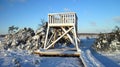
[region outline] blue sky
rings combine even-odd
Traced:
[[[120,0],[0,0],[0,34],[3,34],[8,32],[8,27],[14,25],[20,27],[18,28],[30,27],[34,29],[35,31],[38,27],[38,24],[40,24],[41,19],[45,19],[47,22],[47,17],[48,13],[65,12],[76,12],[78,17],[78,31],[81,33],[95,33],[104,32],[108,32],[112,31],[112,30],[116,25],[120,27]]]

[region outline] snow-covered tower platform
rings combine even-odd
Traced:
[[[77,37],[77,18],[78,20],[76,13],[74,12],[66,12],[62,13],[49,13],[48,16],[48,22],[46,35],[45,40],[45,42],[43,46],[45,47],[42,47],[46,50],[38,52],[35,52],[39,54],[40,52],[40,55],[52,55],[52,56],[54,55],[65,56],[63,55],[67,56],[65,55],[74,56],[79,56],[80,54],[79,50],[80,52],[80,50],[78,46],[78,43],[79,39]],[[75,47],[71,49],[72,48],[65,48],[57,49],[53,47],[57,45],[56,43],[60,42],[61,39],[62,41],[63,42],[67,43],[64,41],[67,41],[68,38],[69,42]],[[66,40],[63,40],[62,39],[62,38],[64,39]],[[52,34],[51,32],[52,29]]]
[[[49,49],[51,47],[58,41],[63,37],[66,35],[67,35],[73,45],[76,47],[77,51],[79,50],[78,46],[77,33],[77,18],[78,20],[76,13],[72,12],[66,12],[64,13],[52,13],[48,14],[48,24],[46,36],[45,40],[44,49]],[[52,36],[50,39],[48,36],[50,28],[54,29],[54,28],[58,29],[62,29],[59,31],[61,31],[61,35],[57,38],[55,37],[54,42],[53,40],[50,44],[50,42],[52,39],[51,40]],[[57,34],[57,31],[55,31],[55,34]],[[57,35],[53,35],[53,37],[56,36]]]

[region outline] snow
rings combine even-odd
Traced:
[[[108,55],[107,57],[114,61],[115,62],[119,65],[120,65],[120,53],[118,54]]]
[[[40,63],[41,67],[83,67],[80,65],[82,65],[79,61],[79,59],[77,58],[69,57],[71,58],[65,57],[43,57],[42,60],[44,61],[41,61],[46,63],[41,63],[41,65]],[[47,64],[47,65],[46,66],[46,64]]]
[[[120,53],[119,52],[115,53],[106,53],[108,54],[104,53],[99,53],[93,50],[91,47],[93,44],[95,40],[94,38],[92,39],[81,39],[81,49],[82,51],[81,56],[84,61],[86,65],[86,67],[120,67],[119,63],[120,65],[120,58],[119,60],[120,56]]]
[[[0,42],[3,41],[4,38],[2,37],[0,37]]]
[[[3,50],[5,51],[0,51],[0,64],[1,62],[0,67],[15,67],[20,65],[22,67],[82,67],[82,62],[81,64],[79,58],[73,57],[40,57],[37,55],[30,54],[26,51],[20,50],[22,51],[18,50],[8,50],[10,51]]]
[[[1,49],[0,54],[0,64],[1,62],[0,67],[14,67],[19,66],[19,65],[23,67],[28,67],[26,66],[31,67],[36,66],[40,66],[40,65],[39,62],[40,64],[40,60],[41,58],[39,56],[31,55],[26,51],[21,50],[23,51],[17,50],[12,50],[6,51],[8,50],[4,50],[2,51]],[[38,63],[35,62],[38,61]]]
[[[86,50],[86,52],[83,51],[81,57],[82,59],[83,57],[86,67],[104,67],[104,65],[99,62],[91,53],[90,50]]]
[[[100,52],[98,53],[101,54],[101,55],[106,57],[110,60],[114,60],[111,62],[115,63],[115,64],[120,66],[120,52],[114,52],[110,53]]]
[[[2,50],[1,48],[0,53],[0,67],[83,67],[83,65],[81,61],[78,57],[41,57],[37,55],[31,54],[31,53],[30,51],[22,50],[18,49],[20,50],[7,49],[9,50]]]
[[[10,49],[6,50],[2,50],[1,48],[0,53],[0,67],[83,67],[83,66],[84,63],[85,65],[85,67],[120,67],[120,52],[118,51],[119,52],[110,53],[102,52],[98,52],[94,51],[91,47],[93,44],[95,40],[96,39],[92,38],[90,39],[81,39],[81,44],[79,45],[81,50],[81,51],[80,58],[79,58],[75,57],[41,57],[37,55],[31,54],[31,52],[30,51],[20,50],[12,50]],[[83,64],[82,64],[80,59],[81,57],[82,61],[83,61]]]
[[[93,43],[94,39],[89,40],[91,39],[85,40],[87,39],[85,39],[81,40],[82,43],[81,44],[82,48],[81,46],[82,53],[81,51],[81,58],[82,58],[84,63],[86,66],[87,67],[104,67],[104,65],[100,62],[92,55],[91,50],[90,48]]]

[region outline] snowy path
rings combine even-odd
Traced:
[[[104,65],[103,65],[92,55],[90,50],[85,50],[87,51],[82,51],[81,58],[83,58],[85,63],[86,67],[104,67]]]
[[[104,67],[104,65],[99,62],[92,54],[90,48],[93,43],[94,39],[92,40],[88,40],[84,39],[86,40],[81,40],[81,42],[82,42],[80,47],[82,51],[81,52],[81,58],[82,58],[84,63],[86,66],[87,67]]]
[[[102,55],[96,52],[90,48],[93,43],[95,39],[91,39],[87,40],[88,39],[82,39],[81,42],[81,47],[80,47],[82,51],[81,54],[81,59],[82,57],[86,65],[86,67],[120,67],[117,63],[113,62],[113,60],[109,59],[109,58]]]

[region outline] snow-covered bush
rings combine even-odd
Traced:
[[[97,38],[93,46],[94,49],[98,51],[116,51],[120,50],[120,28],[116,26],[114,30],[112,32],[108,33],[103,33],[99,34],[99,38]]]
[[[4,38],[4,41],[0,43],[3,45],[0,45],[1,50],[2,48],[7,50],[10,49],[17,49],[28,50],[32,51],[43,48],[44,47],[45,37],[47,29],[47,23],[45,23],[41,26],[34,32],[34,30],[30,28],[26,28],[18,30],[19,31],[11,34],[7,34]],[[64,36],[63,38],[59,40],[56,44],[61,44],[60,46],[62,46],[62,43],[63,44],[67,46],[70,44],[70,41],[68,37]],[[64,33],[60,31],[62,30],[55,28],[57,29],[51,29],[49,30],[50,34],[49,32],[48,37],[51,37],[53,33],[54,35],[55,31],[56,33],[57,31],[56,38],[60,37],[61,33]],[[54,45],[53,47],[55,47]]]
[[[9,34],[5,36],[4,41],[3,45],[4,43],[4,49],[13,48],[19,47],[23,45],[24,43],[24,46],[27,45],[27,41],[35,35],[34,30],[33,30],[30,28],[23,28],[25,29],[21,29],[17,32],[13,34]],[[21,49],[22,49],[22,48],[21,47]]]
[[[32,50],[32,51],[40,48],[44,43],[45,36],[46,30],[46,25],[42,25],[44,26],[40,26],[42,27],[35,32],[34,31],[34,30],[30,28],[26,28],[18,30],[19,31],[13,34],[8,34],[4,37],[4,41],[3,41],[0,46],[1,50],[2,48],[7,50],[10,49],[17,49],[28,50]],[[41,30],[42,31],[37,31],[40,30]]]

